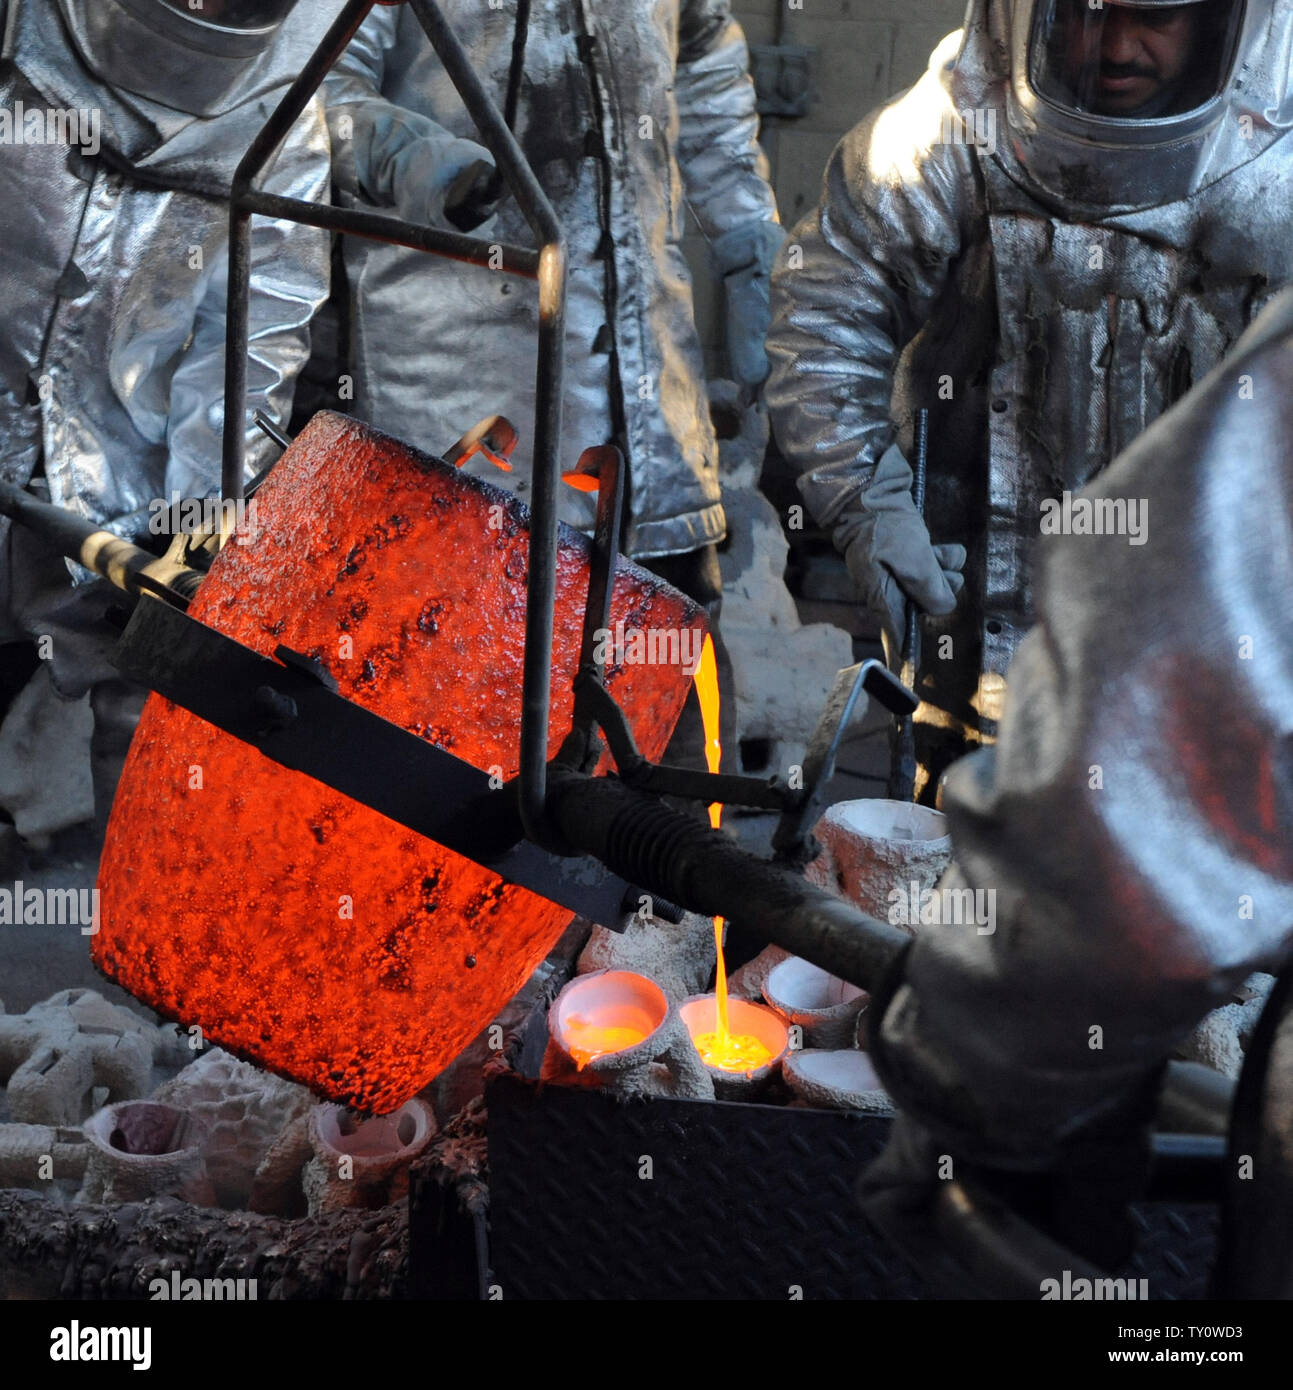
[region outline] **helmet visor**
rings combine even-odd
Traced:
[[[1041,99],[1076,114],[1130,121],[1175,118],[1199,109],[1221,93],[1229,81],[1244,14],[1244,0],[1188,0],[1188,4],[1152,0],[1038,0],[1030,42],[1028,68],[1030,85]]]
[[[294,7],[296,0],[160,0],[168,7],[193,20],[234,31],[259,31],[278,25]]]

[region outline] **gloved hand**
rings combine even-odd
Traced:
[[[407,141],[392,158],[389,170],[396,211],[407,221],[434,227],[454,226],[449,211],[458,211],[494,170],[494,159],[485,147],[472,140],[462,140],[444,131],[436,131]],[[470,230],[475,231],[492,213],[492,207],[481,207]]]
[[[490,226],[503,186],[495,167],[489,160],[475,160],[463,168],[448,190],[444,204],[445,219],[455,228],[464,233],[477,232]]]
[[[934,1209],[944,1185],[954,1179],[969,1182],[983,1200],[1003,1204],[1061,1247],[1105,1269],[1117,1268],[1130,1256],[1135,1237],[1127,1206],[1142,1197],[1148,1175],[1152,1125],[1161,1089],[1163,1065],[1153,1065],[1126,1080],[1098,1107],[1071,1116],[1058,1128],[1048,1121],[1031,1130],[1019,1122],[1020,1110],[1004,1125],[991,1117],[1001,1113],[1000,1099],[958,1077],[943,1052],[929,1044],[920,1030],[921,999],[913,997],[910,976],[918,943],[905,948],[876,986],[869,1009],[868,1046],[871,1061],[899,1109],[886,1150],[862,1175],[857,1193],[867,1217],[948,1296],[964,1296],[976,1283],[935,1227]],[[963,884],[953,865],[951,882]],[[1029,1289],[1008,1296],[1037,1296]]]
[[[393,209],[400,217],[415,224],[442,227],[449,223],[446,210],[460,211],[495,165],[489,151],[474,140],[458,137],[435,121],[376,97],[364,84],[347,80],[338,84],[327,114],[335,186],[345,198],[381,209]],[[490,206],[474,209],[472,231],[492,213]]]
[[[966,558],[965,548],[958,544],[934,545],[912,497],[913,473],[896,443],[884,452],[854,508],[841,515],[833,537],[867,606],[880,618],[891,641],[900,650],[905,636],[907,601],[915,602],[921,610],[937,617],[952,613],[964,582],[961,572]]]
[[[897,1254],[901,1255],[932,1288],[937,1296],[952,1298],[971,1296],[975,1280],[940,1237],[934,1225],[935,1205],[941,1186],[959,1173],[956,1161],[925,1127],[904,1112],[896,1115],[885,1150],[860,1175],[855,1193],[867,1219]]]
[[[770,372],[765,343],[770,322],[770,273],[777,254],[787,234],[779,223],[759,220],[734,229],[715,241],[712,248],[716,264],[723,278],[726,304],[726,343],[731,377],[742,387],[747,404]]]
[[[454,222],[451,213],[461,214],[464,206],[494,172],[494,164],[489,151],[474,141],[436,135],[419,138],[406,146],[397,157],[401,167],[395,184],[399,214],[407,220],[421,224],[457,226],[458,230],[478,230],[493,213],[493,206],[475,208],[471,228]]]

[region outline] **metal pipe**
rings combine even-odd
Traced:
[[[540,271],[540,253],[531,249],[484,241],[466,234],[429,227],[418,227],[394,216],[325,204],[316,204],[252,189],[243,195],[240,205],[249,212],[313,226],[336,233],[349,233],[479,266],[488,267],[536,280]]]
[[[54,549],[131,594],[150,593],[183,610],[202,577],[199,572],[163,560],[63,508],[47,503],[0,479],[0,514],[26,527],[49,542]]]
[[[754,858],[725,835],[611,778],[588,778],[555,762],[549,770],[549,797],[552,820],[570,846],[594,856],[623,878],[701,915],[726,917],[741,927],[868,991],[873,990],[911,938],[778,865]]]
[[[422,26],[484,143],[494,157],[542,249],[564,240],[554,210],[502,115],[473,68],[465,50],[434,0],[406,0]]]
[[[528,835],[538,843],[544,843],[553,633],[555,607],[558,531],[559,450],[561,430],[564,356],[566,263],[564,241],[543,248],[539,287],[540,313],[530,537],[520,743],[520,814]]]
[[[231,212],[226,324],[227,344],[238,344],[241,350],[235,351],[226,346],[221,488],[222,498],[236,502],[242,498],[246,448],[244,431],[247,389],[247,352],[249,333],[250,298],[250,216],[235,204]]]
[[[434,0],[407,0],[459,95],[539,242],[539,324],[529,563],[521,722],[519,812],[528,837],[542,846],[553,840],[545,826],[553,630],[556,584],[559,466],[563,386],[567,253],[564,239],[553,208],[499,110],[482,85],[465,52]]]
[[[576,685],[577,698],[580,676],[600,686],[604,683],[604,670],[595,660],[598,632],[609,626],[616,560],[619,553],[624,483],[624,461],[616,445],[603,445],[585,450],[580,459],[581,467],[587,458],[595,468],[598,485],[598,497],[590,575]]]
[[[504,247],[502,261],[490,265],[537,277],[540,309],[530,546],[522,702],[519,809],[528,836],[541,845],[548,837],[544,827],[558,528],[557,509],[564,358],[566,246],[554,211],[507,124],[472,67],[469,58],[434,0],[407,0],[541,246],[538,253]],[[420,228],[379,214],[322,207],[261,192],[252,186],[370,11],[376,0],[350,0],[254,141],[235,173],[231,193],[225,408],[222,462],[222,494],[237,501],[244,493],[247,362],[251,268],[250,217],[255,213],[371,237],[480,264],[484,242],[452,233]]]
[[[266,166],[372,8],[375,0],[349,0],[237,167],[231,188],[229,268],[227,300],[225,383],[222,458],[222,497],[236,501],[242,498],[246,450],[247,353],[249,332],[251,261],[249,196],[253,181]],[[292,218],[298,218],[301,205],[289,199],[293,206]]]
[[[291,446],[292,440],[284,431],[280,430],[270,417],[264,411],[258,410],[254,413],[253,422],[258,428],[284,452]]]

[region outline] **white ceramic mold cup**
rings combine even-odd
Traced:
[[[754,1035],[771,1053],[767,1063],[751,1072],[735,1072],[701,1063],[713,1082],[715,1096],[725,1099],[748,1099],[757,1094],[777,1072],[789,1048],[789,1036],[787,1026],[777,1013],[766,1006],[729,997],[729,1024],[732,1035]],[[693,1044],[696,1037],[717,1031],[717,1000],[713,994],[692,996],[680,1006],[679,1013]]]
[[[309,1137],[314,1152],[303,1173],[303,1185],[310,1215],[349,1207],[378,1208],[402,1197],[407,1190],[407,1167],[428,1145],[438,1129],[434,1114],[425,1102],[415,1097],[391,1114],[359,1121],[341,1106],[329,1103],[316,1106],[309,1118]]]
[[[203,1148],[207,1135],[206,1127],[185,1111],[155,1101],[137,1100],[117,1103],[99,1110],[82,1127],[90,1148],[81,1199],[92,1202],[130,1202],[168,1194],[202,1206],[214,1205],[215,1193],[205,1169]]]
[[[935,809],[910,803],[876,798],[842,802],[829,807],[813,830],[824,851],[806,870],[807,879],[844,897],[875,918],[915,932],[919,925],[909,923],[910,903],[935,884],[951,861],[952,847],[945,816]]]
[[[541,1074],[544,1080],[605,1087],[624,1095],[670,1095],[712,1099],[713,1086],[676,1011],[657,982],[634,972],[610,969],[580,976],[568,983],[554,1001],[548,1016],[550,1039]]]
[[[868,1055],[858,1050],[828,1050],[811,1049],[791,1054],[785,1061],[783,1072],[787,1085],[805,1104],[818,1108],[840,1109],[887,1115],[895,1113],[892,1100],[884,1089]]]
[[[858,1018],[869,1001],[869,995],[861,989],[793,955],[773,968],[764,982],[763,995],[767,1002],[785,1021],[790,1028],[801,1030],[795,1050],[805,1047],[827,1049],[851,1047],[857,1034]]]

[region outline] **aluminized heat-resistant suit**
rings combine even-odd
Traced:
[[[228,190],[234,167],[339,3],[303,2],[260,56],[206,54],[169,41],[166,24],[188,22],[155,0],[0,0],[4,36],[0,75],[0,109],[10,114],[9,140],[3,152],[6,195],[0,277],[5,311],[0,324],[0,470],[12,484],[46,486],[51,501],[133,539],[147,535],[152,502],[219,492],[222,418]],[[259,221],[253,239],[249,404],[286,423],[297,372],[308,355],[309,322],[328,289],[328,239],[313,229]],[[77,695],[112,676],[84,587],[73,592],[67,570],[0,519],[0,643],[51,635],[53,680],[65,695]],[[328,195],[329,153],[321,104],[316,102],[286,141],[266,186],[311,200]],[[94,113],[93,140],[50,144],[47,112]],[[262,468],[274,455],[267,439],[250,429],[249,467]]]
[[[779,436],[805,469],[801,486],[820,518],[867,544],[870,478],[895,438],[888,397],[903,348],[900,404],[934,411],[930,528],[936,541],[962,539],[970,551],[965,609],[947,629],[976,639],[956,713],[972,731],[1000,693],[988,687],[1017,643],[997,741],[951,769],[945,792],[956,862],[940,884],[940,907],[872,1001],[871,1054],[901,1113],[889,1151],[863,1180],[867,1207],[893,1230],[926,1208],[944,1156],[1008,1171],[1049,1170],[1133,1183],[1162,1065],[1190,1029],[1256,969],[1287,969],[1293,942],[1293,411],[1293,299],[1285,224],[1291,204],[1289,62],[1293,17],[1285,6],[1248,5],[1223,94],[1173,149],[1059,146],[1004,87],[1020,37],[995,9],[972,6],[968,31],[947,41],[919,86],[848,136],[830,163],[820,210],[793,234],[775,285],[772,398]],[[1040,535],[1041,501],[1066,489],[1106,516],[1141,514],[1143,528]],[[994,152],[944,138],[960,114],[985,131],[984,111],[1001,121]],[[1277,1229],[1263,1256],[1288,1283],[1287,1247]],[[968,890],[992,907],[957,914],[950,901]],[[945,372],[956,390],[941,410],[935,388]]]
[[[0,5],[6,28],[0,107],[96,109],[102,113],[103,158],[84,157],[78,148],[23,143],[4,150],[8,201],[3,273],[6,310],[0,342],[0,430],[5,478],[22,485],[41,466],[55,503],[127,534],[147,529],[149,502],[177,488],[185,498],[218,491],[223,387],[227,194],[232,172],[307,47],[278,44],[275,65],[258,69],[245,94],[225,99],[219,112],[197,117],[109,87],[81,60],[74,44],[114,7],[12,0]],[[308,351],[308,322],[327,289],[327,238],[313,229],[258,222],[254,238],[253,317],[249,402],[282,422],[289,412],[294,376]],[[281,193],[312,199],[326,194],[329,164],[326,137],[317,104],[286,143],[267,184]],[[319,7],[307,3],[287,23],[304,28],[301,45],[319,24]],[[254,464],[269,462],[274,447],[253,427],[247,434]],[[156,38],[144,32],[129,62],[155,62]],[[129,48],[128,11],[114,16],[113,44]]]
[[[567,235],[570,265],[562,465],[570,469],[583,448],[616,440],[627,452],[632,496],[624,548],[636,557],[683,555],[722,539],[725,528],[689,275],[680,247],[684,196],[709,238],[731,300],[758,294],[782,237],[761,151],[745,41],[726,0],[564,0],[532,8],[515,132]],[[526,498],[533,431],[537,298],[533,282],[350,238],[346,262],[354,308],[356,404],[366,420],[433,453],[441,453],[485,415],[501,412],[517,426],[520,439],[509,476],[478,458],[465,465]],[[475,131],[411,11],[374,10],[329,82],[329,112],[339,185],[349,195],[426,221],[438,217],[450,175],[476,155]],[[442,7],[488,88],[503,105],[516,24],[515,6],[493,8],[473,0],[448,0]],[[487,230],[500,241],[532,246],[534,237],[509,194]],[[737,378],[763,376],[758,322],[730,353]],[[563,519],[591,527],[593,500],[562,487]]]
[[[920,604],[939,616],[925,618],[917,751],[933,779],[962,750],[995,736],[1008,662],[1032,619],[1031,555],[1040,531],[1043,503],[1085,484],[1212,368],[1279,287],[1293,280],[1293,244],[1285,232],[1293,205],[1293,104],[1288,91],[1293,12],[1285,5],[1248,3],[1228,85],[1199,113],[1179,120],[1121,121],[1112,136],[1040,99],[1021,75],[1032,0],[971,0],[965,29],[943,41],[917,85],[850,131],[828,162],[819,208],[793,230],[774,275],[768,399],[779,444],[800,472],[801,493],[817,519],[830,528],[864,591],[878,592],[894,578],[875,557],[875,532],[911,483],[913,412],[925,406],[931,414],[926,522],[944,575],[927,555]],[[964,591],[951,612],[961,580],[948,550],[965,547]]]
[[[1144,546],[1118,534],[1053,536],[1042,542],[1037,627],[1024,639],[1013,665],[1000,739],[950,771],[946,799],[957,861],[941,886],[995,891],[995,931],[945,924],[922,928],[871,1044],[878,1065],[897,1102],[933,1134],[933,1149],[1011,1169],[1047,1165],[1121,1111],[1188,1030],[1254,970],[1287,966],[1293,941],[1293,525],[1293,295],[1288,290],[1253,324],[1226,362],[1153,426],[1082,494],[1094,500],[1149,501],[1150,526]]]

